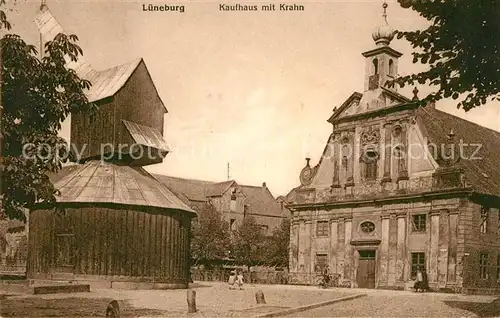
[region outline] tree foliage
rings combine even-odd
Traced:
[[[266,242],[265,257],[265,261],[267,265],[275,266],[288,267],[289,261],[290,230],[290,220],[286,218],[282,220],[282,221],[279,227],[275,228],[272,235],[268,238]]]
[[[200,209],[198,219],[192,223],[191,251],[192,257],[198,261],[222,259],[226,257],[230,249],[231,244],[230,239],[230,235],[227,222],[223,220],[221,213],[216,210],[212,205],[207,203]]]
[[[232,255],[238,264],[251,266],[265,263],[265,237],[260,225],[258,225],[254,217],[249,216],[244,218],[242,222],[239,225],[233,237],[233,251]]]
[[[2,182],[3,212],[10,218],[25,219],[24,209],[32,207],[35,202],[55,203],[55,189],[46,174],[58,172],[63,162],[68,158],[68,146],[66,141],[57,135],[65,118],[72,112],[95,112],[96,106],[88,101],[84,91],[90,87],[91,83],[78,77],[75,71],[64,67],[69,60],[76,61],[83,51],[77,44],[78,38],[74,35],[58,34],[53,40],[45,44],[44,57],[40,58],[35,46],[27,44],[19,35],[7,34],[1,40],[2,87],[0,136],[3,137],[0,149],[0,168]],[[3,10],[0,14],[0,19],[3,27],[10,29]]]
[[[417,82],[421,84],[427,83],[440,88],[435,92],[430,94],[420,101],[424,103],[450,97],[458,101],[457,107],[466,110],[485,104],[489,100],[500,99],[500,36],[500,1],[496,0],[477,1],[463,0],[432,0],[428,1],[416,0],[397,0],[402,7],[412,9],[430,22],[428,29],[405,32],[397,31],[397,38],[404,38],[410,42],[415,50],[413,54],[413,63],[419,62],[429,66],[427,71],[402,77],[398,81],[401,85],[410,84]]]

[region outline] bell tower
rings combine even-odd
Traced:
[[[387,9],[388,5],[385,1],[383,4],[383,23],[374,30],[372,34],[372,37],[376,44],[376,48],[361,54],[366,58],[365,69],[364,92],[373,91],[382,87],[386,87],[388,82],[396,78],[397,77],[398,63],[398,59],[403,54],[393,49],[389,45],[394,37],[395,31],[387,22]],[[396,92],[396,86],[390,88]]]

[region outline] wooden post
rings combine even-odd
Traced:
[[[189,289],[187,292],[188,314],[189,313],[193,313],[197,312],[196,305],[196,291]]]
[[[260,290],[258,291],[257,291],[255,295],[257,304],[266,304],[265,297],[264,298],[264,293]]]
[[[120,317],[120,311],[118,303],[115,299],[108,304],[108,305],[106,309],[106,317]]]

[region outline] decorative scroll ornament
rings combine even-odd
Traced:
[[[362,162],[367,163],[376,161],[380,159],[380,157],[378,149],[370,145],[366,146],[361,149],[361,154],[358,162]]]
[[[455,135],[452,129],[447,137],[448,137],[448,142],[442,147],[438,153],[437,160],[436,160],[439,165],[445,167],[450,167],[458,163],[460,160],[461,153],[460,152],[460,143],[455,142]]]
[[[310,158],[306,158],[306,165],[302,170],[300,174],[300,179],[301,185],[306,186],[310,185],[312,181],[312,179],[314,175],[313,170],[310,166]]]
[[[370,127],[372,128],[368,128],[362,132],[361,137],[361,142],[363,145],[368,144],[378,143],[380,140],[380,132],[378,128],[379,127]]]

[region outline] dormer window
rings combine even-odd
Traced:
[[[378,60],[376,57],[375,60],[374,58],[372,62],[373,64],[373,74],[376,75],[378,74]]]

